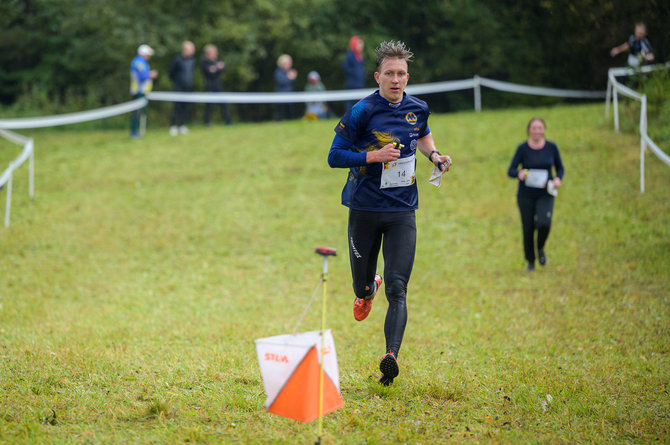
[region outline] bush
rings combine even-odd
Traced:
[[[647,96],[647,104],[648,134],[656,143],[666,146],[670,143],[670,70],[661,70],[653,73],[645,78],[640,91]]]
[[[656,71],[649,73],[641,73],[631,77],[628,83],[629,88],[647,96],[647,131],[652,140],[659,146],[667,146],[670,142],[670,69]],[[640,102],[626,100],[621,108],[622,114],[622,130],[627,131],[639,131]]]

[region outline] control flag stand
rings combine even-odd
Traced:
[[[339,375],[334,343],[331,331],[326,329],[326,313],[328,262],[328,257],[337,255],[335,249],[320,246],[314,251],[323,257],[323,274],[308,304],[296,325],[293,334],[257,339],[256,344],[259,364],[267,397],[265,407],[267,411],[303,422],[309,422],[318,418],[318,438],[315,444],[320,445],[323,428],[322,415],[335,411],[344,405],[339,388]],[[297,334],[297,330],[315,297],[320,285],[323,285],[323,289],[321,330]]]
[[[328,256],[336,256],[336,250],[331,248],[319,247],[314,251],[318,254],[323,256],[323,271],[321,280],[323,284],[322,315],[321,344],[321,365],[319,389],[318,438],[315,444],[320,445],[321,443],[322,430],[323,402],[324,372],[324,359],[323,361],[324,350],[326,318],[327,286],[328,266]]]

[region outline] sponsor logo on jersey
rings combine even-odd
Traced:
[[[417,122],[417,117],[414,113],[410,112],[406,114],[405,118],[407,122],[411,125],[415,125]]]

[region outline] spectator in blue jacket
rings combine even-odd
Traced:
[[[138,47],[137,56],[132,60],[130,68],[130,93],[134,99],[142,98],[153,88],[153,81],[159,73],[155,70],[151,70],[148,62],[155,51],[148,44],[143,44]],[[131,121],[130,138],[140,138],[140,119],[146,119],[146,107],[134,111],[131,115]]]
[[[365,87],[366,75],[363,56],[364,42],[359,36],[355,35],[349,41],[349,49],[343,62],[342,66],[346,79],[346,89],[360,89]],[[358,100],[348,100],[346,103],[346,110],[350,109]]]
[[[169,69],[169,76],[173,83],[174,91],[181,92],[188,92],[193,91],[193,85],[195,61],[194,55],[195,53],[195,45],[190,41],[185,41],[182,45],[181,53],[174,58]],[[187,116],[188,108],[186,102],[175,102],[171,118],[170,127],[170,135],[175,136],[178,134],[184,134],[188,133],[188,129],[185,124]]]

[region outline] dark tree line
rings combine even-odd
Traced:
[[[167,67],[184,39],[193,40],[199,52],[206,43],[215,43],[229,68],[223,79],[227,91],[272,91],[276,57],[282,53],[291,54],[300,73],[295,89],[303,89],[307,72],[316,69],[329,89],[343,89],[344,83],[340,67],[350,35],[359,34],[365,39],[369,73],[374,70],[373,48],[380,40],[403,39],[417,56],[410,72],[414,83],[459,79],[479,75],[526,84],[579,89],[605,89],[607,68],[625,64],[625,56],[610,58],[608,49],[627,40],[637,19],[645,21],[659,61],[665,60],[670,46],[670,1],[648,0],[644,3],[619,0],[429,0],[414,3],[396,0],[357,2],[339,0],[228,0],[189,2],[174,0],[155,0],[147,3],[128,0],[5,0],[0,3],[0,105],[14,112],[54,112],[96,107],[128,100],[128,67],[139,43],[147,43],[157,50],[150,64],[161,72],[154,89],[170,90]],[[269,116],[269,106],[238,107],[242,119],[261,119]],[[441,109],[458,108],[458,100],[431,99]],[[486,94],[503,104],[508,98]],[[196,76],[197,88],[202,86],[202,77]],[[375,86],[370,74],[370,86]]]

